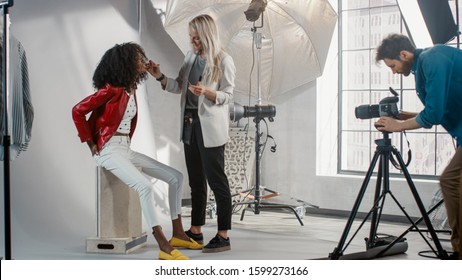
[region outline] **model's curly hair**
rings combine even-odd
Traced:
[[[108,84],[115,86],[120,86],[128,89],[135,86],[143,81],[148,77],[146,72],[140,74],[138,69],[137,69],[140,56],[144,60],[148,60],[143,49],[140,45],[129,41],[128,43],[118,44],[105,52],[93,74],[93,84],[96,89],[99,89]]]

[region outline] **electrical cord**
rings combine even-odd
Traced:
[[[422,251],[418,252],[418,255],[422,257],[435,259],[439,259],[439,257],[434,255],[435,253],[433,251],[429,250],[424,250],[426,251]],[[448,254],[453,254],[454,252],[449,251]],[[425,254],[433,254],[432,256],[428,255]]]

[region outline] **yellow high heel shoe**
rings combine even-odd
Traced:
[[[202,249],[204,245],[202,244],[197,243],[196,241],[191,238],[189,238],[189,241],[182,240],[178,238],[174,237],[172,237],[172,238],[169,242],[171,246],[175,247],[188,248],[186,249],[198,250]]]
[[[162,260],[189,260],[189,257],[188,257],[184,255],[179,251],[175,249],[174,249],[169,254],[161,250],[159,252],[159,259]]]

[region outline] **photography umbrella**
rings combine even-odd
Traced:
[[[223,47],[233,58],[237,69],[235,93],[248,94],[258,97],[258,89],[248,85],[256,85],[258,78],[261,86],[261,98],[268,101],[273,96],[281,95],[295,88],[314,80],[322,74],[336,21],[337,15],[327,0],[260,0],[267,5],[261,19],[264,26],[258,31],[262,34],[261,57],[260,63],[261,67],[260,77],[252,70],[255,63],[253,50],[254,46],[252,29],[254,22],[248,21],[244,13],[249,7],[250,0],[168,0],[164,28],[184,54],[191,49],[188,34],[188,24],[191,19],[200,14],[208,14],[214,18],[218,26]]]

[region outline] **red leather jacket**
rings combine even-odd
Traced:
[[[87,97],[73,107],[72,112],[72,116],[76,127],[78,131],[78,135],[81,141],[85,142],[92,139],[97,145],[99,152],[106,142],[116,133],[117,129],[121,122],[126,109],[129,97],[124,88],[107,85],[93,94]],[[136,126],[138,113],[136,114],[131,123],[130,138],[132,137]],[[92,113],[87,121],[86,115]],[[135,94],[135,103],[137,102]]]

